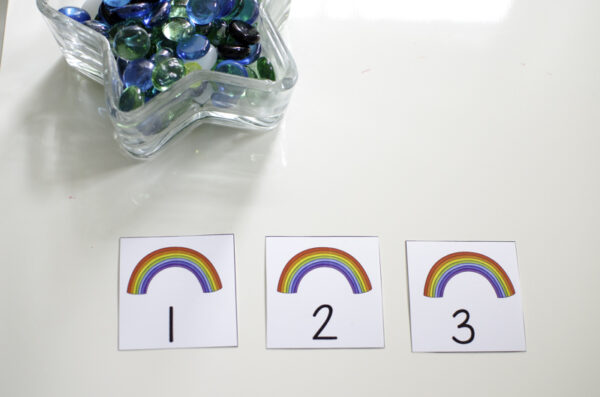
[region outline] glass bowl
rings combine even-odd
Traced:
[[[74,6],[86,9],[93,18],[96,14],[101,0],[36,0],[39,9],[45,18],[68,64],[83,74],[104,85],[109,118],[114,126],[114,135],[120,146],[128,153],[137,158],[149,158],[162,148],[173,138],[203,123],[209,123],[255,130],[267,130],[276,127],[282,119],[297,79],[296,65],[278,30],[287,18],[291,0],[261,0],[258,21],[258,29],[261,37],[262,53],[272,64],[276,74],[276,81],[248,78],[206,70],[195,71],[188,74],[174,84],[166,91],[159,94],[137,109],[127,112],[121,111],[118,106],[120,96],[124,87],[119,75],[117,63],[110,47],[108,39],[99,33],[57,11],[64,6]],[[211,99],[213,91],[223,84],[241,94],[237,102],[216,106]]]

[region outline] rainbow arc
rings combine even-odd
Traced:
[[[301,280],[310,272],[319,268],[331,268],[340,272],[346,279],[350,285],[354,294],[366,293],[372,289],[371,283],[368,276],[363,267],[353,256],[344,251],[335,248],[325,247],[317,247],[302,251],[289,260],[281,273],[277,290],[282,293],[297,293]]]
[[[161,271],[174,267],[186,269],[194,275],[201,285],[203,292],[207,293],[214,292],[222,288],[222,284],[219,276],[215,268],[208,258],[193,249],[182,247],[167,247],[153,251],[140,260],[134,269],[130,277],[127,290],[128,294],[146,294],[150,283]]]
[[[515,294],[515,289],[509,277],[505,271],[496,261],[485,255],[473,252],[456,252],[443,257],[436,262],[430,270],[425,283],[424,290],[424,296],[429,297],[438,298],[443,297],[445,289],[449,281],[458,274],[465,272],[472,272],[480,275],[487,279],[493,288],[498,298],[506,298]]]

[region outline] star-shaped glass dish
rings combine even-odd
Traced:
[[[85,8],[94,18],[101,0],[36,0],[39,9],[45,18],[68,64],[83,74],[104,85],[109,118],[114,126],[115,139],[126,152],[137,158],[149,158],[166,145],[172,138],[186,132],[203,123],[209,123],[255,130],[266,130],[276,127],[282,119],[298,77],[295,63],[278,30],[287,18],[291,0],[261,0],[257,26],[261,38],[262,52],[272,64],[276,75],[275,81],[249,78],[207,70],[194,71],[184,76],[167,90],[152,98],[141,107],[125,113],[119,109],[119,99],[124,88],[109,41],[105,36],[59,12],[61,7],[72,6]],[[227,107],[215,105],[210,97],[217,87],[224,85],[242,94],[238,100]]]

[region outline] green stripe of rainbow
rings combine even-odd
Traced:
[[[289,260],[281,273],[277,290],[282,293],[296,293],[298,289],[300,282],[306,274],[315,269],[325,267],[336,269],[344,275],[351,286],[353,293],[357,294],[370,291],[372,288],[369,278],[361,264],[352,256],[346,252],[338,249],[326,247],[317,247],[302,251]]]
[[[153,251],[140,260],[131,274],[128,285],[127,292],[131,294],[145,294],[152,279],[160,272],[168,268],[177,267],[184,268],[193,273],[200,283],[204,292],[213,292],[222,288],[221,280],[216,270],[210,260],[200,253],[192,249],[183,247],[167,247]]]
[[[484,255],[473,252],[457,252],[446,256],[437,261],[430,270],[425,283],[424,291],[424,295],[428,297],[442,297],[446,286],[449,280],[456,275],[463,272],[475,272],[485,277],[490,283],[494,289],[498,298],[503,298],[511,296],[515,294],[515,289],[510,279],[502,267],[492,259]]]

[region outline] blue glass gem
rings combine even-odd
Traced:
[[[228,15],[233,11],[235,6],[236,6],[236,0],[219,0],[219,7],[220,11],[217,17],[220,18],[224,17]]]
[[[144,22],[146,26],[151,27],[157,26],[164,22],[168,20],[171,9],[171,4],[168,0],[163,2],[160,2],[154,5],[150,16],[145,19]]]
[[[129,62],[123,73],[123,81],[126,87],[133,86],[137,86],[144,92],[153,89],[152,74],[154,67],[154,63],[145,59],[140,59]]]
[[[86,21],[91,19],[91,18],[88,12],[81,8],[75,7],[63,7],[58,10],[58,11],[71,18],[77,21],[82,23]]]
[[[199,34],[195,34],[191,36],[180,41],[177,46],[177,54],[179,58],[186,60],[191,60],[200,58],[207,54],[210,48],[210,43],[206,37]]]
[[[124,71],[126,68],[128,64],[128,61],[122,58],[117,58],[117,66],[119,75],[121,78],[122,79]]]
[[[111,7],[102,2],[99,7],[98,16],[95,18],[110,24],[108,25],[113,25],[119,22],[123,22],[123,19],[115,13],[116,8]]]
[[[121,7],[126,5],[130,3],[132,1],[130,0],[103,0],[103,4],[104,2],[107,6],[114,7]]]
[[[216,66],[214,70],[219,72],[246,77],[249,77],[245,67],[238,62],[230,60],[226,60],[221,62]]]
[[[262,47],[260,43],[258,43],[250,46],[250,56],[249,54],[246,58],[236,61],[243,65],[248,65],[254,63],[260,56],[262,51]]]
[[[197,25],[204,25],[209,23],[213,21],[219,14],[219,0],[189,0],[187,7],[188,16],[193,23]]]
[[[84,22],[84,24],[92,29],[105,36],[106,37],[108,37],[108,33],[110,29],[109,25],[103,22],[96,20],[88,20]]]
[[[140,3],[134,3],[121,7],[115,9],[114,12],[121,18],[125,20],[134,19],[141,19],[143,20],[150,17],[152,12],[152,4],[145,2]]]
[[[231,19],[239,20],[245,22],[249,24],[253,24],[258,17],[259,13],[259,6],[257,0],[239,0],[240,2]]]
[[[221,62],[215,67],[215,71],[244,77],[248,77],[248,73],[245,67],[239,63],[235,61],[230,60],[226,60]],[[244,88],[236,85],[229,84],[225,84],[217,83],[215,88],[218,93],[224,94],[230,97],[233,104],[236,102],[239,97],[241,97],[244,92]],[[226,98],[220,98],[219,101],[221,102],[225,101]]]

